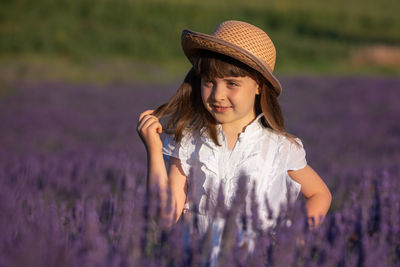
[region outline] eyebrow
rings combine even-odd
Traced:
[[[231,82],[242,83],[242,80],[240,78],[242,77],[226,77],[228,78],[223,78],[222,77],[223,81],[227,82]],[[200,78],[206,82],[212,81],[216,80],[212,78],[210,79],[209,79],[205,77]]]
[[[229,81],[227,82],[233,81],[239,83],[243,82],[238,78],[234,77],[230,77],[228,78],[224,78],[224,81]]]

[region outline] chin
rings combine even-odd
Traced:
[[[225,118],[222,118],[218,116],[213,116],[216,122],[222,124],[230,122],[230,120]]]

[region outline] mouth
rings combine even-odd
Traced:
[[[215,111],[219,113],[223,113],[227,111],[232,107],[230,106],[226,106],[216,105],[212,105],[212,107]]]

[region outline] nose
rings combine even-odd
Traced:
[[[213,99],[216,101],[224,100],[225,96],[225,89],[223,83],[219,82],[215,82],[213,86],[212,95]]]

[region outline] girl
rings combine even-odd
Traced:
[[[181,86],[171,100],[154,111],[148,110],[139,115],[137,130],[146,148],[148,156],[148,186],[159,186],[163,215],[172,223],[177,221],[183,213],[188,216],[195,213],[198,218],[198,227],[201,232],[205,232],[213,219],[209,209],[217,205],[220,185],[225,196],[224,201],[226,206],[230,206],[237,187],[239,177],[244,174],[250,179],[248,185],[256,184],[256,198],[259,204],[259,215],[264,228],[274,223],[274,216],[267,217],[266,197],[273,215],[278,215],[280,206],[286,203],[288,188],[294,197],[301,191],[307,200],[306,205],[308,215],[317,225],[328,211],[331,201],[331,195],[328,188],[320,177],[306,162],[304,149],[301,140],[285,131],[282,114],[277,98],[281,92],[281,85],[272,72],[274,68],[276,54],[274,45],[268,35],[260,29],[248,23],[237,21],[227,21],[220,24],[211,35],[185,30],[182,34],[182,47],[185,54],[193,65]],[[159,118],[165,119],[164,129],[171,134],[162,142],[160,135],[164,130]],[[166,197],[169,189],[172,197]],[[171,203],[173,209],[166,209]]]

